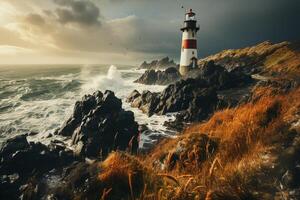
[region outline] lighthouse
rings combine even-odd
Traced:
[[[181,29],[182,33],[182,42],[181,53],[180,66],[179,71],[182,76],[185,76],[188,72],[191,69],[196,67],[198,58],[197,53],[197,37],[196,35],[199,29],[197,25],[197,21],[195,16],[196,14],[190,8],[190,11],[185,14],[185,18],[184,25]]]

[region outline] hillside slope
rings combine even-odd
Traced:
[[[135,156],[131,156],[127,153],[117,151],[110,154],[106,161],[95,164],[98,168],[98,174],[95,185],[99,185],[96,190],[84,190],[85,186],[80,186],[82,192],[73,193],[69,198],[73,200],[76,196],[84,199],[97,191],[97,198],[106,199],[161,200],[226,200],[231,199],[235,200],[264,199],[300,199],[300,113],[299,59],[289,43],[283,43],[275,45],[266,42],[251,48],[247,48],[239,50],[227,50],[199,62],[205,66],[208,61],[213,60],[220,65],[232,70],[237,67],[253,74],[259,72],[263,75],[268,75],[267,80],[259,80],[249,91],[250,97],[247,102],[241,103],[234,107],[226,108],[216,111],[208,120],[191,124],[175,138],[162,140],[156,147],[149,152]]]
[[[132,156],[123,152],[112,152],[104,162],[99,161],[86,166],[78,165],[72,169],[64,179],[65,184],[55,194],[64,199],[90,199],[113,200],[121,199],[142,200],[228,200],[277,199],[300,199],[300,170],[299,166],[300,160],[300,92],[299,88],[291,92],[272,95],[268,88],[260,87],[253,94],[253,101],[237,107],[216,112],[207,122],[197,123],[192,125],[176,138],[164,140],[152,151],[144,155]],[[79,180],[86,178],[89,182]]]
[[[217,64],[224,66],[228,70],[232,70],[238,67],[244,68],[247,72],[259,72],[269,74],[291,75],[296,74],[300,75],[300,45],[288,42],[284,42],[276,44],[271,44],[273,43],[267,41],[254,46],[241,49],[235,49],[225,50],[221,52],[214,55],[209,56],[203,59],[199,60],[198,64],[201,66],[204,63],[213,60]]]
[[[199,61],[201,74],[200,78],[191,78],[169,85],[162,94],[147,92],[140,94],[135,90],[131,96],[135,103],[149,111],[159,108],[157,114],[167,114],[175,109],[183,110],[186,118],[176,117],[175,123],[193,118],[182,126],[183,130],[174,137],[162,139],[152,149],[142,152],[137,151],[139,130],[132,113],[122,109],[122,103],[111,91],[99,92],[84,97],[82,101],[76,103],[73,114],[60,131],[56,133],[72,139],[74,150],[67,148],[62,142],[53,140],[49,146],[27,141],[28,133],[10,140],[0,151],[0,199],[25,199],[92,200],[96,199],[107,200],[205,200],[300,199],[300,86],[299,53],[297,46],[286,42],[274,45],[266,42],[256,46],[238,50],[227,50]],[[250,75],[259,74],[255,80]]]

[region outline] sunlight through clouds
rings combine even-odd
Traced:
[[[172,0],[157,1],[137,0],[39,0],[0,0],[0,45],[13,46],[32,49],[36,52],[42,52],[48,56],[57,56],[57,63],[71,60],[75,57],[83,61],[92,60],[98,63],[108,63],[113,59],[121,63],[136,64],[146,60],[168,56],[178,61],[180,53],[181,37],[180,28],[183,22],[184,10]],[[262,1],[258,0],[247,1],[235,0],[217,0],[213,2],[204,0],[187,0],[184,4],[193,8],[197,14],[201,28],[198,36],[199,44],[199,58],[219,51],[225,48],[235,48],[251,45],[261,41],[268,40],[279,42],[285,40],[292,40],[299,36],[300,29],[295,20],[300,17],[300,13],[295,10],[296,6],[284,0],[273,1],[269,0]],[[40,57],[34,56],[30,58],[44,62]],[[280,17],[282,12],[286,13],[284,18]],[[295,3],[296,0],[289,0]],[[4,61],[0,59],[0,63]]]
[[[33,53],[34,52],[30,49],[14,46],[4,45],[0,45],[0,56],[7,55],[11,56],[12,55],[25,54],[29,53]]]
[[[9,21],[13,20],[17,12],[17,10],[10,4],[6,2],[0,2],[0,24],[7,24]]]

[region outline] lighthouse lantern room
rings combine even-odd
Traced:
[[[197,37],[196,35],[199,29],[195,15],[191,8],[190,11],[185,14],[185,18],[184,25],[181,29],[182,33],[183,31],[182,38],[181,56],[180,63],[180,67],[179,71],[182,76],[185,76],[191,68],[195,68],[197,65],[197,58],[198,60],[197,51]]]

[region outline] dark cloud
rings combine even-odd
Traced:
[[[183,23],[185,10],[181,8],[180,4],[184,4],[185,8],[192,8],[196,12],[198,21],[201,27],[198,37],[199,56],[203,57],[220,51],[224,49],[246,47],[267,40],[275,42],[299,40],[300,30],[299,22],[300,16],[298,9],[300,5],[300,0],[250,0],[213,0],[165,0],[60,0],[50,0],[56,4],[44,8],[50,10],[44,10],[38,14],[25,15],[26,22],[42,27],[38,29],[26,29],[26,31],[36,31],[41,38],[51,42],[50,46],[54,46],[58,49],[70,52],[78,52],[117,55],[131,54],[142,56],[137,58],[132,55],[132,59],[148,59],[168,55],[178,60],[180,56],[181,34],[180,28]],[[7,33],[6,40],[10,39],[12,44],[16,41]],[[77,26],[66,26],[69,24],[77,24]]]
[[[143,31],[145,41],[141,44],[136,45],[136,48],[146,51],[152,51],[153,53],[162,52],[169,52],[170,55],[180,56],[180,47],[181,33],[179,29],[183,22],[183,16],[186,9],[191,8],[196,12],[198,21],[201,27],[198,36],[199,56],[205,56],[229,48],[240,48],[256,44],[263,41],[268,40],[275,42],[300,40],[300,26],[298,25],[300,18],[300,0],[250,0],[252,1],[244,0],[170,0],[106,0],[112,2],[113,9],[123,13],[132,13],[145,19],[145,24],[139,24],[140,29],[148,29],[149,25],[149,19],[158,21],[157,27],[150,27],[158,31]],[[179,5],[184,5],[184,9]],[[102,10],[105,15],[106,10]],[[173,20],[173,24],[168,23]],[[153,45],[151,45],[151,40],[153,40]]]
[[[297,24],[300,17],[300,13],[298,9],[300,6],[300,2],[296,0],[289,0],[285,1],[281,0],[275,1],[266,0],[262,2],[259,2],[255,0],[244,5],[238,2],[232,0],[227,2],[231,6],[227,8],[227,11],[210,20],[204,15],[207,13],[200,13],[201,18],[200,19],[201,29],[199,33],[199,39],[200,55],[205,56],[229,48],[239,48],[256,44],[260,42],[268,40],[273,42],[290,41],[299,40],[300,28]],[[236,5],[230,4],[231,3],[236,3]],[[216,11],[221,9],[218,8]]]
[[[45,20],[44,19],[41,15],[37,14],[29,14],[25,17],[25,21],[28,23],[39,26],[43,26],[45,24]]]
[[[73,23],[77,23],[77,24],[90,26],[91,25],[99,25],[101,24],[100,19],[100,11],[98,7],[92,2],[87,0],[88,1],[70,0],[53,0],[56,4],[60,6],[62,8],[57,8],[55,12],[56,12],[58,19],[59,22],[63,24]]]

